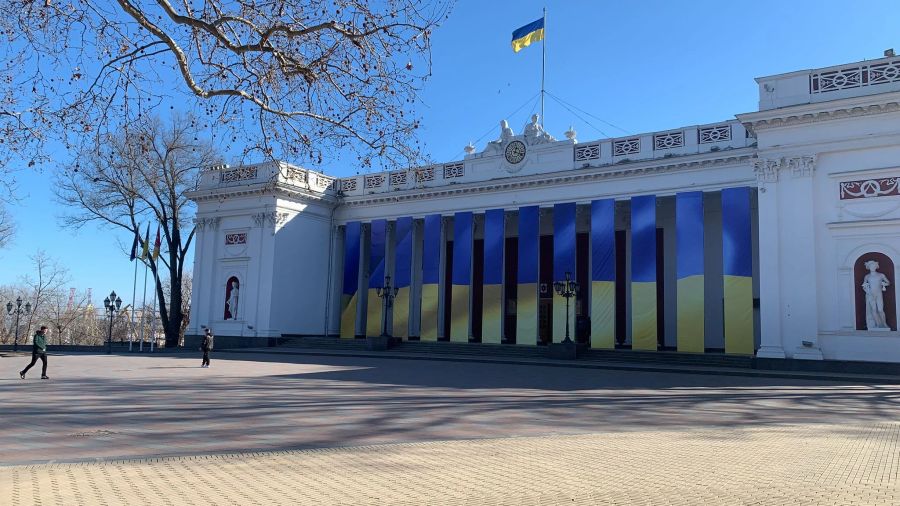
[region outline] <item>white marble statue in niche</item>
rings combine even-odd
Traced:
[[[865,293],[866,311],[866,324],[868,330],[889,330],[884,311],[884,299],[883,295],[890,283],[887,276],[877,271],[879,267],[879,262],[872,260],[868,260],[864,265],[869,272],[865,277],[861,286]]]
[[[530,145],[540,144],[554,141],[556,140],[553,136],[546,132],[538,121],[539,119],[539,114],[533,114],[530,122],[525,125],[523,133],[526,142]]]
[[[224,315],[224,320],[234,320],[238,319],[240,291],[238,278],[233,276],[228,281],[226,285],[226,299]]]

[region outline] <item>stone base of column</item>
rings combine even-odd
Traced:
[[[760,358],[786,359],[786,355],[784,351],[781,347],[773,346],[761,346],[757,352],[756,356]]]
[[[799,360],[824,360],[823,354],[819,348],[815,347],[797,347],[795,350],[792,358]]]
[[[393,338],[389,336],[383,335],[377,336],[366,336],[366,349],[369,351],[385,351],[389,349],[391,345]]]

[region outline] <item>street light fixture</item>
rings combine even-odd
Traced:
[[[104,299],[104,305],[109,321],[107,346],[107,353],[111,355],[111,337],[113,321],[115,314],[121,307],[122,300],[116,294],[113,290],[109,296]]]
[[[378,297],[382,298],[383,303],[382,328],[382,332],[381,337],[388,338],[392,337],[387,333],[387,321],[388,309],[392,307],[393,301],[399,291],[399,288],[391,286],[391,276],[385,276],[384,286],[380,287],[376,287],[376,293]]]
[[[16,298],[15,310],[11,301],[7,303],[6,307],[8,315],[16,314],[14,345],[14,352],[17,351],[19,328],[19,319],[22,314],[28,315],[31,311],[31,306],[30,302],[26,302],[23,309],[22,304],[22,297]]]
[[[569,325],[569,299],[577,295],[580,288],[578,282],[571,279],[571,272],[565,272],[565,281],[557,281],[553,283],[554,290],[558,294],[566,299],[566,331],[564,343],[568,344],[572,342],[570,338]]]

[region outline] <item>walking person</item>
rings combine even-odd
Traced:
[[[42,362],[42,374],[41,379],[50,379],[47,375],[47,358],[46,354],[47,350],[47,334],[50,329],[46,326],[41,326],[39,331],[35,333],[33,338],[32,357],[30,364],[25,369],[20,372],[20,378],[25,380],[25,376],[28,370],[36,364],[39,357]]]
[[[214,338],[213,334],[209,328],[207,328],[200,348],[203,352],[203,355],[201,367],[204,368],[209,368],[210,364],[209,353],[213,350]]]

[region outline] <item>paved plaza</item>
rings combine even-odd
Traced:
[[[0,357],[0,465],[0,504],[699,504],[900,504],[900,386],[886,385],[423,360],[216,353],[212,369],[199,369],[199,355],[134,356],[76,355],[50,357],[49,382],[32,373],[24,382],[16,374],[27,360],[24,355]]]

